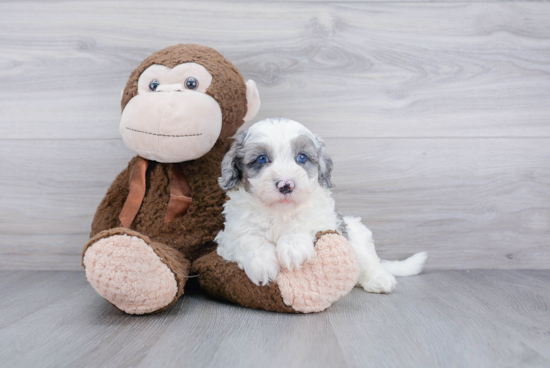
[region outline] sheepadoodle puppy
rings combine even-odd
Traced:
[[[226,191],[229,198],[224,207],[225,229],[217,234],[218,254],[226,260],[235,262],[244,270],[251,281],[258,285],[265,285],[274,280],[281,268],[298,269],[314,255],[314,241],[317,231],[335,230],[347,238],[356,253],[360,269],[358,284],[368,292],[381,293],[390,293],[396,285],[395,276],[405,276],[419,274],[427,257],[426,253],[418,253],[404,261],[381,261],[376,253],[371,231],[361,223],[361,218],[338,215],[331,193],[331,179],[332,161],[325,151],[323,141],[298,122],[286,119],[270,118],[259,122],[239,134],[222,162],[222,175],[218,183]]]

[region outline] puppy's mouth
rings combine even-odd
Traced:
[[[293,202],[292,197],[292,191],[291,193],[287,193],[282,195],[278,202],[282,204],[289,204]]]

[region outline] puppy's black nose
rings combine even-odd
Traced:
[[[290,185],[286,184],[283,187],[279,188],[279,191],[284,194],[288,194],[292,192],[292,188],[291,190]]]
[[[280,192],[280,193],[285,194],[293,193],[291,192],[293,191],[295,184],[294,186],[294,182],[290,180],[281,180],[276,183],[276,186]]]

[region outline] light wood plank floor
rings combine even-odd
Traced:
[[[168,311],[157,315],[131,316],[122,314],[109,305],[88,285],[82,272],[62,271],[0,271],[0,367],[145,367],[198,366],[258,367],[550,367],[550,270],[483,271],[434,271],[414,277],[400,279],[396,291],[390,295],[375,295],[356,289],[325,312],[311,315],[287,315],[247,309],[217,301],[197,292],[187,295]]]

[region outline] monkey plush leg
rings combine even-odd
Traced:
[[[82,263],[85,269],[87,279],[95,290],[108,301],[120,310],[130,314],[143,314],[163,311],[176,302],[183,293],[183,288],[187,278],[190,262],[178,251],[164,244],[153,242],[147,237],[137,232],[123,228],[116,228],[100,232],[89,241],[84,248]]]
[[[311,260],[303,264],[301,269],[292,271],[282,270],[278,275],[276,281],[266,286],[258,286],[251,282],[243,271],[233,262],[226,262],[215,251],[193,262],[193,271],[199,274],[199,282],[202,288],[215,297],[228,300],[249,308],[291,313],[301,313],[320,312],[345,295],[354,287],[357,282],[359,274],[359,268],[355,253],[345,238],[331,231],[317,234],[315,254]]]

